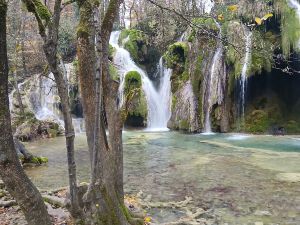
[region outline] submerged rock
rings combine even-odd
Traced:
[[[61,134],[62,134],[62,129],[59,125],[59,124],[54,121],[50,120],[40,121],[36,119],[33,120],[27,121],[26,121],[18,127],[17,128],[15,134],[14,133],[15,138],[16,138],[24,142],[32,141],[36,139],[43,138],[52,138],[56,137]]]

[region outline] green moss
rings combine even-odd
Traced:
[[[268,115],[265,111],[261,110],[253,110],[248,116],[246,119],[245,128],[247,132],[254,133],[265,133],[268,129],[270,125],[270,122],[268,118]]]
[[[287,133],[290,134],[299,134],[300,132],[300,123],[297,122],[293,120],[291,120],[287,122],[284,126],[286,130]]]
[[[115,53],[116,49],[110,44],[109,45],[109,58],[112,59],[113,59],[113,57]]]
[[[119,73],[117,69],[114,65],[110,63],[109,65],[109,69],[110,75],[111,76],[113,80],[118,81],[119,79]]]
[[[214,19],[210,17],[199,17],[201,18],[196,18],[192,20],[192,23],[197,26],[205,27],[207,29],[215,31],[219,31],[219,29]]]
[[[177,42],[169,46],[167,51],[163,56],[164,59],[167,65],[167,67],[178,71],[178,70],[183,72],[185,67],[185,64],[188,52],[188,47],[186,43],[184,42]]]
[[[131,90],[135,88],[140,88],[142,86],[141,75],[136,71],[132,71],[128,72],[125,76],[125,85],[124,92],[127,93]]]
[[[93,7],[93,2],[89,1],[78,0],[76,1],[79,7],[79,11],[80,17],[79,23],[77,27],[77,37],[87,39],[93,34],[94,30],[93,14],[93,10],[94,6]]]
[[[251,59],[251,63],[247,70],[247,76],[257,74],[261,74],[262,70],[271,71],[272,66],[273,62],[273,57],[274,51],[276,44],[276,39],[274,34],[270,32],[252,31],[252,38]],[[226,64],[231,68],[231,76],[234,76],[235,80],[239,78],[241,74],[244,62],[245,54],[245,41],[243,36],[237,36],[236,32],[243,29],[241,24],[235,21],[229,27],[227,31],[228,38],[230,43],[235,43],[236,46],[228,45],[225,52],[226,56]]]
[[[134,61],[138,63],[140,62],[140,58],[139,56],[145,52],[145,48],[147,44],[147,38],[143,31],[134,29],[124,29],[126,30],[122,30],[119,39],[119,43],[120,45],[124,45],[124,47],[130,54]],[[126,39],[126,43],[125,41]]]
[[[49,163],[48,162],[48,158],[44,157],[35,157],[37,156],[33,157],[30,161],[30,163],[41,164]]]
[[[174,95],[172,95],[172,107],[171,105],[172,111],[174,111],[177,103],[177,97]]]
[[[125,81],[124,94],[126,98],[130,98],[130,103],[131,103],[128,109],[127,114],[131,116],[140,116],[146,119],[147,117],[148,110],[147,109],[147,105],[146,98],[143,91],[142,90],[142,85],[141,76],[138,72],[134,71],[129,71],[125,76]]]
[[[180,120],[179,123],[179,129],[182,130],[189,130],[189,121],[187,120]]]
[[[33,1],[35,5],[39,15],[42,19],[48,22],[49,22],[51,18],[51,14],[48,8],[39,0],[35,0]]]
[[[79,37],[87,39],[89,36],[89,30],[83,26],[78,26],[77,29],[77,37]]]

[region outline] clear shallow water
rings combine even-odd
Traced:
[[[217,217],[220,224],[253,224],[259,220],[265,224],[300,224],[300,137],[290,137],[256,136],[239,134],[189,135],[173,132],[167,132],[155,133],[139,131],[124,131],[125,191],[134,195],[141,190],[146,194],[151,194],[154,201],[182,201],[186,195],[192,197],[194,206],[211,209]],[[36,168],[28,168],[27,172],[35,184],[42,189],[50,189],[68,185],[66,153],[64,149],[64,137],[54,139],[42,140],[27,144],[27,148],[34,153],[48,157],[49,161],[48,165]],[[76,137],[76,153],[79,182],[89,181],[89,164],[87,147],[84,134]],[[158,210],[156,217],[161,220],[164,216],[160,215]],[[268,215],[263,215],[266,210]]]

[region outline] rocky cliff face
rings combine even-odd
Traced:
[[[194,29],[188,29],[186,40],[182,43],[176,43],[170,46],[164,57],[169,67],[173,69],[172,86],[173,99],[172,116],[168,126],[172,129],[180,129],[193,132],[204,130],[206,113],[208,107],[207,96],[209,91],[212,98],[210,114],[211,126],[213,131],[221,132],[240,131],[254,133],[274,133],[279,128],[284,128],[287,133],[299,133],[300,117],[295,115],[295,105],[299,103],[300,96],[295,89],[293,82],[300,84],[297,78],[288,75],[298,76],[293,71],[297,70],[295,65],[289,65],[283,61],[278,63],[274,57],[287,59],[291,57],[285,53],[286,46],[285,34],[280,33],[280,26],[287,22],[282,19],[273,17],[273,13],[282,16],[288,12],[295,16],[295,11],[288,8],[287,3],[282,1],[267,2],[253,2],[245,0],[239,2],[235,11],[228,13],[232,8],[227,8],[226,12],[222,11],[221,7],[216,9],[220,13],[218,21],[221,26],[223,38],[222,42],[223,48],[222,55],[215,66],[217,75],[210,81],[215,53],[218,49],[218,39],[209,36],[217,35],[216,22],[206,18],[198,19],[193,21],[196,26],[204,26],[210,34],[204,34]],[[291,16],[290,20],[296,20],[299,24],[299,18]],[[281,81],[284,86],[279,88],[277,83]],[[294,42],[290,39],[291,47]],[[291,106],[290,113],[286,112]],[[243,101],[243,110],[240,102]],[[249,51],[249,40],[251,36]],[[296,60],[294,56],[291,61]],[[193,120],[188,118],[198,118]],[[279,5],[283,8],[278,9]],[[190,115],[191,111],[194,115]]]

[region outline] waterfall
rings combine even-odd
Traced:
[[[124,96],[123,94],[124,90],[125,76],[128,72],[133,71],[137,71],[141,75],[142,83],[142,87],[146,97],[148,107],[147,130],[167,130],[167,123],[170,117],[170,92],[171,83],[170,85],[171,70],[164,68],[162,61],[161,59],[159,65],[160,81],[160,85],[157,91],[152,82],[148,77],[146,73],[139,67],[136,64],[131,57],[129,52],[125,49],[119,45],[119,41],[120,31],[115,31],[111,33],[110,43],[116,50],[114,57],[114,63],[119,71],[120,77],[119,98],[120,96],[120,106],[122,106],[124,102]],[[123,41],[123,45],[128,39],[128,38]]]
[[[54,77],[51,72],[48,77],[42,77],[38,75],[34,77],[35,84],[38,84],[38,88],[32,93],[30,98],[33,110],[35,115],[38,120],[52,120],[58,123],[62,127],[64,127],[63,115],[60,109],[60,99],[58,95],[58,90],[57,90]],[[85,132],[85,126],[83,118],[72,118],[74,129],[76,133],[80,133]],[[73,67],[72,63],[65,65],[66,73],[67,76],[66,79],[70,80]]]
[[[210,14],[212,9],[213,8],[215,3],[214,2],[213,0],[198,0],[200,1],[196,1],[196,5],[197,7],[201,12],[202,13]],[[190,5],[191,7],[193,3],[190,3]]]
[[[57,123],[62,127],[64,127],[64,123],[62,114],[60,108],[60,100],[56,86],[53,74],[51,73],[46,77],[42,76],[39,74],[33,76],[29,79],[27,79],[23,82],[18,84],[18,87],[21,92],[26,93],[23,100],[26,105],[26,102],[28,106],[38,120],[51,120]],[[73,118],[73,125],[76,133],[80,133],[85,132],[85,126],[83,118]],[[71,63],[65,65],[66,79],[70,81],[73,68],[73,64]],[[15,109],[14,104],[14,97],[15,89],[9,94],[10,110],[13,113]],[[26,84],[29,83],[29,85]]]
[[[32,106],[35,116],[38,120],[52,120],[56,122],[62,126],[64,126],[64,122],[63,121],[61,112],[59,108],[59,98],[58,93],[54,79],[54,77],[52,73],[48,74],[48,78],[37,75],[34,77],[34,81],[38,86],[38,88],[32,93],[30,98],[31,100]]]
[[[221,40],[222,36],[221,33],[221,29],[220,25],[216,22],[217,25],[219,29],[218,42],[217,50],[216,51],[213,58],[209,76],[207,78],[205,84],[204,105],[205,115],[204,128],[204,132],[206,133],[210,133],[212,132],[211,127],[211,116],[210,116],[213,105],[217,103],[220,104],[222,103],[224,95],[223,90],[222,83],[223,85],[222,78],[221,76],[225,73],[220,72],[223,53],[223,46]]]
[[[300,3],[296,0],[288,0],[288,2],[292,8],[296,9],[296,12],[299,17],[300,20]]]
[[[244,61],[241,74],[240,81],[240,89],[241,87],[240,96],[240,104],[239,104],[241,112],[240,113],[240,117],[242,122],[244,122],[245,110],[245,99],[247,80],[247,72],[248,68],[251,63],[251,57],[252,39],[252,33],[251,31],[247,31],[245,27],[244,32],[245,30],[245,54]]]
[[[288,0],[288,2],[291,8],[294,8],[296,11],[297,17],[298,15],[299,23],[300,21],[300,3],[296,0]],[[300,49],[300,39],[298,42],[298,46]]]

